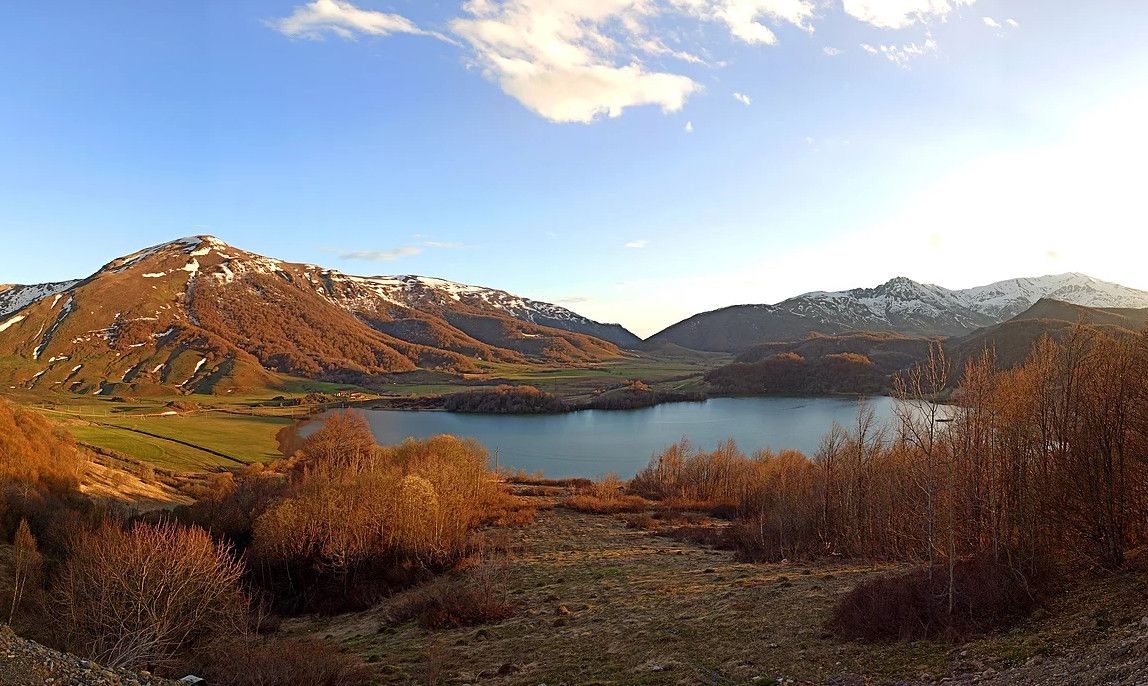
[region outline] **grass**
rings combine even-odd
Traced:
[[[297,619],[284,624],[289,632],[332,637],[357,654],[383,656],[382,683],[427,683],[428,666],[441,670],[442,683],[472,683],[472,678],[512,666],[515,672],[499,683],[525,684],[554,683],[584,684],[761,683],[787,678],[816,683],[850,670],[894,679],[941,671],[951,647],[933,642],[879,646],[846,643],[823,637],[822,621],[829,615],[836,593],[886,570],[887,566],[832,563],[805,576],[793,565],[758,565],[735,562],[732,554],[632,529],[618,516],[589,514],[557,508],[541,511],[535,524],[509,532],[520,555],[511,562],[507,589],[520,608],[514,617],[493,625],[429,630],[414,620],[394,626],[386,604],[374,610],[341,617]]]
[[[488,378],[533,386],[568,400],[585,400],[605,390],[618,387],[630,380],[640,379],[659,392],[687,392],[700,390],[705,386],[702,378],[706,372],[729,361],[729,355],[709,354],[686,357],[669,357],[642,353],[629,355],[620,359],[582,367],[546,368],[506,364],[489,364],[485,375],[469,375],[471,379]]]
[[[178,471],[199,471],[234,464],[210,453],[167,441],[138,434],[111,427],[78,424],[68,427],[78,442],[114,451],[158,467]]]
[[[282,457],[275,448],[275,435],[278,430],[291,423],[289,419],[269,416],[246,416],[219,414],[176,416],[113,420],[116,425],[186,442],[222,453],[244,463],[265,462]]]
[[[860,675],[866,683],[935,683],[958,674],[956,682],[1004,686],[1019,683],[1131,683],[1148,674],[1148,649],[1143,640],[1144,597],[1148,597],[1148,550],[1143,565],[1088,583],[1053,600],[1046,613],[1006,632],[995,632],[965,643],[930,640],[867,643],[841,640],[824,628],[838,599],[859,584],[908,567],[903,565],[827,560],[806,564],[755,564],[738,562],[731,553],[629,527],[623,516],[584,513],[559,507],[542,510],[534,524],[509,531],[512,556],[505,587],[518,609],[514,616],[490,625],[429,629],[415,618],[397,622],[390,600],[369,611],[342,616],[297,618],[284,623],[286,633],[334,640],[374,665],[382,684],[476,683],[527,684],[820,684],[844,675]],[[710,519],[707,525],[718,530],[726,524]],[[843,677],[839,683],[855,683],[855,677]],[[553,504],[554,495],[536,498]]]
[[[64,422],[80,442],[115,451],[169,470],[194,471],[278,459],[275,432],[294,419],[309,412],[305,406],[271,407],[262,404],[273,397],[302,398],[313,392],[331,394],[343,390],[362,390],[352,386],[285,377],[282,390],[266,389],[223,395],[175,395],[114,401],[111,397],[81,395],[10,388],[3,395]],[[390,376],[375,392],[383,396],[433,396],[453,393],[478,383],[501,381],[535,386],[571,401],[587,400],[604,391],[618,387],[632,379],[640,379],[660,391],[692,391],[701,389],[703,373],[728,360],[726,355],[663,356],[633,353],[614,361],[582,367],[542,368],[538,366],[484,363],[483,372],[458,379],[440,373],[422,372]],[[201,407],[196,413],[177,416],[156,416],[170,409],[165,405],[172,400]]]
[[[98,423],[73,422],[67,427],[80,442],[102,448],[113,450],[160,467],[181,471],[197,471],[219,467],[233,467],[241,463],[268,462],[281,457],[276,448],[275,433],[290,422],[289,418],[214,414],[202,415],[131,418],[111,417]]]

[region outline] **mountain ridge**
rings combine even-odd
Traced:
[[[596,362],[620,356],[617,345],[579,330],[606,331],[624,339],[622,327],[614,329],[557,306],[491,289],[426,277],[358,277],[312,265],[291,263],[237,249],[213,236],[184,237],[115,258],[84,280],[3,289],[0,302],[0,380],[31,387],[45,386],[86,393],[108,393],[126,386],[139,393],[160,387],[182,391],[227,392],[248,387],[274,387],[279,374],[342,382],[371,383],[386,375],[420,370],[471,373],[484,363],[557,364]]]
[[[672,343],[688,348],[719,352],[736,352],[760,343],[794,341],[812,333],[833,335],[862,331],[885,331],[918,336],[958,336],[1011,319],[1042,299],[1053,299],[1087,307],[1106,308],[1127,308],[1148,307],[1148,293],[1077,273],[1071,273],[1011,279],[966,289],[954,290],[931,284],[920,283],[906,277],[896,277],[875,287],[832,292],[813,291],[772,304],[735,305],[697,314],[662,330],[646,340],[650,344]]]

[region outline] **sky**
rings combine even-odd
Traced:
[[[1135,0],[263,0],[122,0],[118,2],[7,0],[0,13],[0,283],[30,283],[86,276],[114,257],[182,236],[208,233],[245,250],[358,274],[420,274],[510,290],[648,335],[697,312],[740,303],[775,302],[803,292],[876,285],[899,275],[958,289],[1014,277],[1078,271],[1148,291],[1146,196],[1148,147],[1148,7]]]

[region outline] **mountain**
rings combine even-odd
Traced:
[[[962,368],[967,360],[980,356],[986,349],[992,352],[996,364],[1003,368],[1011,368],[1023,363],[1036,343],[1044,336],[1060,341],[1079,325],[1102,330],[1114,335],[1130,335],[1148,326],[1148,308],[1096,308],[1045,298],[1011,319],[996,325],[979,329],[965,336],[948,341],[947,347],[957,369]]]
[[[800,341],[758,344],[742,351],[731,363],[710,371],[705,377],[711,392],[727,395],[754,394],[805,394],[850,393],[872,394],[888,392],[897,373],[926,360],[929,353],[930,338],[887,332],[864,332],[838,335],[810,334]],[[944,344],[953,372],[952,382],[955,386],[967,362],[980,357],[985,350],[990,350],[995,364],[1002,368],[1012,368],[1024,362],[1038,341],[1045,336],[1061,341],[1079,325],[1118,336],[1131,335],[1148,325],[1148,308],[1095,308],[1042,298],[1026,310],[1005,322],[978,329],[966,335],[947,339]]]
[[[761,394],[816,395],[839,393],[879,394],[888,391],[895,373],[913,366],[927,357],[930,339],[887,332],[867,332],[833,336],[811,334],[801,341],[762,344],[746,349],[731,363],[710,371],[705,378],[712,392],[725,395]]]
[[[698,350],[736,352],[761,343],[799,340],[812,333],[833,335],[862,331],[886,331],[915,336],[959,336],[1009,320],[1046,298],[1092,308],[1148,308],[1148,293],[1074,273],[1041,277],[1014,279],[963,290],[952,290],[899,276],[875,288],[861,288],[837,292],[810,292],[773,305],[738,305],[695,315],[652,336],[648,344],[671,343]]]
[[[57,295],[76,285],[78,280],[30,285],[16,285],[12,284],[0,285],[0,319],[23,308],[30,304],[46,297]]]
[[[482,362],[556,365],[595,362],[619,356],[616,344],[581,332],[599,331],[627,341],[624,328],[594,322],[563,308],[490,289],[423,277],[358,277],[311,265],[289,263],[241,250],[210,236],[192,236],[156,246],[114,260],[83,281],[10,287],[0,292],[0,381],[29,387],[63,389],[85,393],[183,391],[220,392],[277,386],[282,375],[367,384],[383,383],[385,375],[426,369],[457,373],[476,372]]]

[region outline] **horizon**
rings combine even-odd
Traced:
[[[802,293],[870,287],[900,276],[957,290],[1035,274],[1078,273],[1145,291],[1148,281],[1139,253],[1148,227],[1138,206],[1146,136],[1148,61],[1139,44],[1148,20],[1113,2],[1092,3],[1087,14],[1035,2],[936,1],[752,2],[749,15],[720,14],[710,2],[473,2],[427,6],[407,1],[161,3],[13,5],[0,9],[0,36],[9,48],[0,81],[15,105],[0,112],[2,154],[0,283],[34,283],[86,277],[111,259],[182,234],[210,234],[255,253],[356,274],[418,274],[491,287],[563,306],[598,321],[617,322],[644,337],[694,314],[736,304],[775,303]],[[566,30],[539,29],[555,18]]]
[[[827,294],[878,288],[898,279],[906,279],[921,285],[938,287],[951,292],[955,292],[1007,283],[1013,281],[1034,280],[1075,276],[1119,286],[1125,285],[1107,281],[1082,272],[1061,272],[1063,273],[1017,276],[961,288],[951,288],[942,284],[918,281],[903,275],[897,275],[876,284],[856,286],[838,291],[814,290],[791,294],[773,302],[739,302],[722,305],[712,309],[697,312],[647,333],[636,331],[622,322],[595,320],[607,324],[618,324],[645,340],[696,315],[733,307],[750,306],[776,306],[788,300],[809,295]],[[212,234],[195,234],[180,237],[138,249],[128,253],[111,257],[90,274],[60,281],[82,280],[93,275],[112,262],[157,248],[182,243],[206,241],[247,252],[252,252]],[[537,300],[528,294],[509,291],[495,284],[463,283],[437,275],[393,272],[389,273],[368,273],[356,274],[315,263],[296,263],[345,274],[352,277],[377,279],[410,277],[422,279],[435,279],[464,285],[503,291],[516,296]],[[577,315],[587,316],[575,307],[566,307]],[[262,257],[277,259],[274,255],[254,253]],[[0,286],[34,284],[15,284],[0,282]]]

